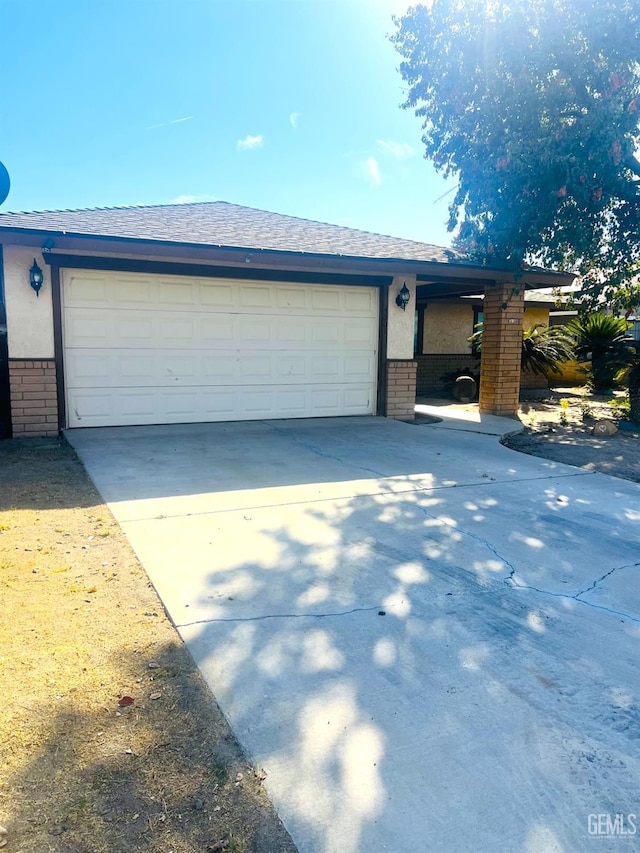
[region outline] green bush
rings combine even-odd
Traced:
[[[565,330],[575,338],[574,350],[576,359],[588,363],[587,373],[589,377],[589,383],[595,391],[607,390],[615,386],[617,374],[629,364],[635,353],[628,331],[628,322],[622,318],[597,313],[572,320]]]

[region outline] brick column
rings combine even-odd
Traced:
[[[387,360],[387,397],[386,416],[393,419],[404,420],[414,420],[415,416],[416,382],[416,373],[417,363],[413,360]]]
[[[524,303],[524,286],[520,287],[519,293],[513,294],[514,285],[505,283],[487,284],[485,288],[483,307],[483,325],[479,403],[480,413],[508,416],[516,416],[519,399]]]
[[[58,436],[58,413],[55,363],[53,359],[9,360],[11,408],[14,438],[50,436]]]

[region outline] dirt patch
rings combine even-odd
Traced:
[[[586,389],[558,389],[543,399],[523,401],[519,413],[519,418],[526,427],[525,432],[505,439],[503,443],[512,449],[532,455],[590,470],[597,471],[640,483],[640,431],[630,424],[617,420],[609,402],[615,395],[590,395]],[[619,430],[614,436],[606,437],[593,435],[593,426],[599,419],[606,419],[618,424]]]
[[[3,706],[0,718],[0,823],[8,829],[7,851],[25,853],[115,853],[135,851],[186,853],[209,851],[294,853],[295,848],[264,794],[261,769],[250,767],[124,536],[67,444],[58,440],[0,441],[0,583],[4,613],[0,629],[0,668],[2,672]]]

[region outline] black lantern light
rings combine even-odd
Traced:
[[[34,259],[33,264],[29,271],[30,283],[31,287],[35,290],[37,296],[39,296],[39,292],[43,284],[44,277],[42,269],[38,265],[35,258]]]
[[[396,305],[404,311],[406,307],[410,300],[410,292],[405,283],[403,283],[403,287],[399,292],[396,297]]]

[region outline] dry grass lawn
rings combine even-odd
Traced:
[[[6,850],[15,853],[85,853],[221,851],[290,853],[294,847],[263,792],[260,769],[250,768],[126,540],[68,445],[59,440],[0,441],[0,577],[3,617],[0,626],[0,668],[4,702],[0,719],[0,823],[8,829]]]

